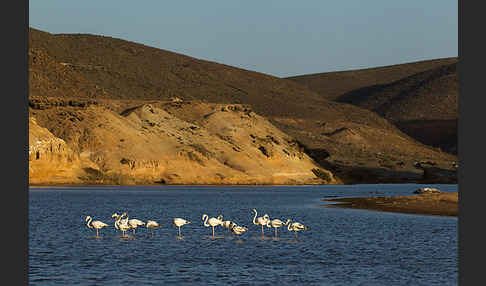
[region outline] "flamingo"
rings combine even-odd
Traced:
[[[152,230],[152,236],[154,233],[154,229],[161,227],[161,225],[155,221],[149,220],[147,220],[146,225],[147,228]]]
[[[104,227],[108,226],[108,224],[102,222],[97,220],[96,221],[92,221],[92,217],[91,216],[87,216],[85,220],[87,223],[87,227],[91,229],[91,228],[95,228],[96,230],[96,237],[99,237],[99,229],[101,229]]]
[[[120,215],[116,214],[116,213],[111,216],[116,218],[114,219],[118,219],[119,217],[119,224],[127,224],[128,226],[128,216],[126,212],[124,212]],[[123,219],[123,217],[124,217],[127,216],[127,218]]]
[[[203,214],[202,217],[203,222],[204,220],[204,226],[208,227],[211,226],[212,228],[212,236],[214,239],[214,228],[219,225],[222,225],[223,223],[222,219],[223,217],[224,216],[220,215],[216,218],[210,218],[208,221],[208,216],[207,214]]]
[[[233,234],[240,235],[248,231],[248,228],[234,224],[235,225],[232,225],[230,229]]]
[[[186,224],[190,224],[191,222],[181,218],[174,218],[173,220],[173,224],[179,228],[179,237],[181,237],[181,231],[180,227]]]
[[[288,231],[294,231],[295,238],[297,239],[297,233],[298,231],[305,230],[309,229],[309,227],[302,224],[298,222],[296,222],[288,224]],[[290,218],[287,222],[289,223],[291,220]]]
[[[137,219],[128,219],[128,214],[127,217],[128,223],[130,227],[133,231],[134,235],[135,233],[135,229],[139,226],[145,225],[145,222],[142,221]]]
[[[275,231],[275,238],[277,238],[277,229],[283,226],[284,225],[288,225],[291,221],[291,219],[288,219],[284,224],[281,220],[277,219],[272,219],[274,220],[269,220],[266,226],[269,227],[273,227]]]
[[[261,225],[262,229],[262,236],[264,236],[264,231],[263,226],[267,224],[270,219],[268,214],[264,214],[264,216],[262,217],[258,217],[257,219],[257,213],[256,209],[251,210],[255,213],[253,220],[253,224],[257,225]]]
[[[227,230],[231,231],[231,228],[237,225],[235,222],[228,220],[227,221],[223,221],[222,224],[222,226],[226,228]]]
[[[129,224],[128,223],[128,219],[122,219],[125,215],[126,217],[126,213],[121,214],[123,215],[117,215],[119,214],[115,213],[111,216],[114,218],[115,218],[115,228],[122,231],[122,236],[125,237],[125,232],[131,228]]]

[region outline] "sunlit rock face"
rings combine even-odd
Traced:
[[[155,101],[150,104],[146,103],[125,108],[119,112],[105,104],[67,105],[61,104],[54,105],[44,104],[44,109],[34,109],[39,123],[31,116],[29,135],[30,183],[38,183],[131,184],[333,184],[338,182],[330,172],[316,165],[314,161],[306,155],[296,140],[281,131],[264,118],[255,113],[247,106],[235,104],[217,104],[194,101]],[[40,127],[41,123],[50,129]]]

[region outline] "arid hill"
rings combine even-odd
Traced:
[[[349,92],[363,88],[379,85],[385,85],[418,73],[436,68],[442,66],[450,64],[457,63],[458,59],[456,57],[428,60],[380,67],[343,71],[329,72],[295,76],[286,78],[305,86],[311,90],[316,92],[327,99],[334,100]]]
[[[385,85],[378,85],[353,91],[345,94],[336,100],[340,102],[350,103],[376,112],[392,122],[404,132],[424,143],[442,148],[453,153],[457,153],[458,92],[459,94],[457,67],[457,63],[452,63],[418,73]]]
[[[222,117],[218,119],[231,121],[229,129],[253,128],[269,124],[280,129],[282,133],[278,143],[289,141],[312,158],[322,172],[315,170],[314,177],[333,175],[345,182],[385,182],[418,181],[423,179],[424,168],[416,168],[416,161],[431,161],[440,169],[450,169],[451,162],[457,161],[457,157],[444,153],[415,141],[378,114],[353,105],[331,101],[293,81],[194,58],[131,42],[103,36],[76,34],[55,35],[33,29],[29,29],[29,60],[30,114],[37,119],[38,124],[64,140],[71,149],[96,163],[99,170],[111,169],[115,165],[133,161],[140,162],[150,159],[134,149],[153,150],[143,144],[151,144],[151,139],[141,139],[135,144],[115,143],[125,146],[122,153],[104,143],[103,148],[112,148],[100,158],[85,152],[88,143],[101,150],[103,138],[113,138],[113,134],[122,134],[121,126],[128,123],[127,111],[149,105],[163,118],[147,120],[155,124],[166,124],[165,129],[178,128],[175,118],[196,126],[212,135],[202,118],[214,110],[228,105],[250,110],[262,122],[255,125],[239,123],[238,117]],[[226,180],[210,181],[215,183],[244,182],[263,182],[263,180],[252,181],[243,176],[233,180],[234,176],[219,172]],[[264,146],[256,146],[259,160],[254,159],[267,169],[272,166],[258,162],[272,151]],[[277,164],[270,173],[296,173],[300,167],[284,167]],[[237,146],[256,144],[257,139],[244,135]],[[205,168],[192,170],[212,169],[219,162],[216,156],[205,163]],[[191,133],[179,134],[189,153],[198,153],[185,145]],[[293,181],[288,178],[271,182],[304,183],[311,177]],[[137,131],[140,126],[124,135],[130,139],[143,135]],[[157,175],[159,179],[168,183],[182,183],[171,177]],[[185,103],[170,110],[174,120],[163,112],[169,112],[168,103],[172,104]],[[262,133],[261,138],[274,137],[279,132],[275,130],[270,133]],[[119,122],[119,127],[104,128],[109,121]],[[307,172],[317,167],[305,162]],[[208,136],[203,146],[218,136]],[[194,111],[203,108],[207,113]],[[254,135],[251,131],[238,131]],[[258,168],[259,173],[269,175]],[[131,158],[123,152],[131,153]]]
[[[39,128],[48,134],[42,142],[50,140],[48,146],[38,155],[34,149],[31,156],[31,174],[43,173],[43,177],[31,176],[31,183],[43,183],[50,180],[57,183],[102,184],[304,184],[338,183],[331,173],[320,168],[304,153],[295,140],[274,127],[271,123],[244,106],[206,103],[193,101],[140,103],[131,102],[130,107],[125,109],[126,102],[106,101],[58,98],[57,100],[32,97],[31,121],[47,127],[52,133],[32,123],[31,139],[34,146]],[[72,178],[65,176],[54,181],[56,174],[46,172],[45,164],[63,167],[76,166],[76,172],[72,171]],[[52,146],[63,149],[60,155],[52,156]],[[76,160],[70,158],[76,153]]]
[[[440,59],[371,69],[310,75],[289,78],[295,81],[305,85],[322,96],[343,103],[347,103],[373,111],[387,119],[408,135],[425,144],[441,148],[457,155],[458,92],[457,58]],[[334,83],[325,89],[330,82]]]

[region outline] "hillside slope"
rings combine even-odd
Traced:
[[[336,183],[331,173],[321,169],[300,149],[294,140],[248,108],[240,105],[222,105],[198,102],[161,102],[143,103],[119,112],[113,109],[112,102],[60,98],[56,101],[33,97],[30,102],[36,102],[30,113],[39,123],[52,131],[53,136],[65,138],[65,145],[72,146],[73,152],[83,159],[95,163],[90,166],[80,164],[85,173],[74,177],[73,182],[112,184],[299,184]],[[329,181],[324,181],[315,175],[316,170],[327,173]],[[36,173],[40,170],[34,164],[31,169]]]
[[[459,89],[458,84],[457,63],[452,63],[415,74],[385,85],[378,85],[352,91],[339,97],[337,101],[351,104],[374,111],[395,124],[400,129],[414,138],[426,144],[438,147],[449,152],[457,154],[457,130]]]
[[[458,59],[454,57],[449,58],[445,58],[429,60],[372,68],[344,71],[328,72],[295,76],[287,78],[300,84],[319,94],[329,100],[335,100],[345,94],[352,91],[372,86],[388,84],[415,74],[449,64],[457,63]]]
[[[338,102],[350,104],[373,111],[387,119],[408,135],[425,144],[440,148],[451,153],[457,154],[457,137],[458,99],[459,93],[457,67],[457,58],[439,59],[370,69],[299,76],[290,79],[305,85],[325,98],[332,99]]]
[[[89,128],[76,129],[84,123],[65,110],[55,113],[50,106],[57,108],[76,107],[83,108],[89,105],[98,105],[117,114],[144,104],[159,104],[163,102],[198,102],[202,104],[243,104],[288,136],[295,139],[294,143],[325,169],[333,168],[337,174],[348,182],[367,182],[414,180],[421,177],[423,170],[414,168],[414,162],[422,160],[433,161],[442,168],[448,168],[457,158],[424,145],[412,139],[376,113],[348,104],[329,101],[318,94],[292,81],[190,57],[114,38],[92,35],[55,35],[33,29],[29,29],[30,108],[32,116],[36,116],[41,125],[66,142],[75,152],[83,152],[82,141],[91,136]],[[193,112],[183,108],[172,110],[174,117],[184,118]],[[360,174],[353,175],[356,168],[375,174],[364,177]],[[73,135],[72,130],[79,132],[89,132],[87,136]],[[250,143],[253,138],[245,137]]]

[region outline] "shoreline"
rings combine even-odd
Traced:
[[[300,186],[304,187],[313,186],[327,186],[344,185],[342,184],[152,184],[126,185],[119,185],[97,184],[85,184],[87,185],[79,184],[55,184],[51,185],[29,185],[29,189],[31,188],[36,189],[55,188],[78,187],[82,188],[83,187],[144,187],[164,187],[182,186],[180,187],[188,186],[195,187],[199,186],[204,187],[204,186],[211,187],[227,186],[228,187],[261,187],[284,186]]]
[[[338,202],[337,204],[325,205],[327,207],[336,207],[371,210],[389,212],[427,215],[450,216],[458,216],[458,192],[446,192],[448,193],[430,194],[422,194],[406,196],[380,197],[362,197],[348,198],[322,199],[322,201]]]

